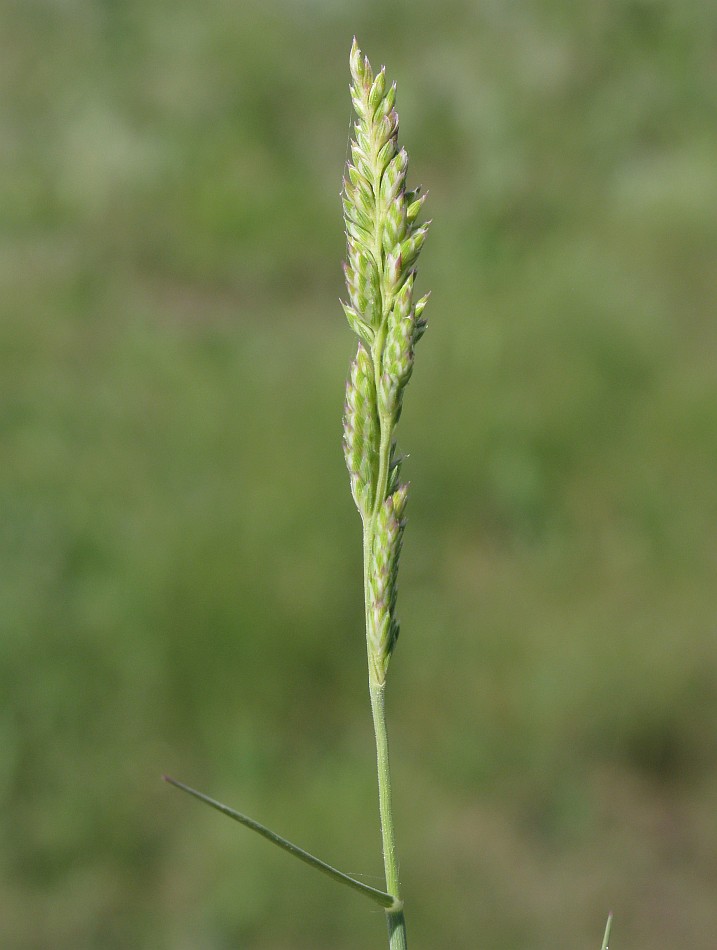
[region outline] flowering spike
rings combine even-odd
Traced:
[[[415,267],[429,227],[416,223],[425,198],[420,188],[407,189],[408,153],[398,143],[399,117],[395,107],[396,85],[387,81],[385,67],[375,73],[354,40],[350,54],[351,90],[356,120],[344,185],[343,201],[347,244],[346,283],[349,301],[342,304],[347,320],[361,340],[348,381],[344,422],[344,447],[354,498],[362,516],[367,546],[367,631],[372,683],[383,684],[388,664],[399,630],[395,617],[396,583],[407,488],[399,483],[400,459],[395,453],[393,434],[401,413],[404,391],[413,370],[415,345],[427,326],[421,316],[427,297],[414,302]]]

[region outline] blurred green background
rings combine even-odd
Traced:
[[[598,947],[607,910],[616,911],[615,948],[712,950],[717,929],[717,330],[713,302],[717,293],[717,8],[706,0],[369,2],[334,0],[6,0],[0,7],[0,375],[2,427],[0,586],[0,946],[14,950],[364,950],[385,945],[383,914],[160,782],[165,770],[244,810],[372,884],[382,880],[362,627],[359,520],[351,502],[340,444],[343,386],[354,343],[339,306],[343,241],[339,193],[349,119],[347,55],[352,37],[398,81],[403,142],[411,154],[410,183],[427,185],[433,226],[418,284],[434,291],[400,430],[412,490],[398,602],[403,632],[391,670],[389,708],[399,840],[411,947],[504,950]]]

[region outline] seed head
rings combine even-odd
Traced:
[[[352,314],[346,313],[352,327],[357,333],[357,324],[385,330],[394,298],[413,271],[427,232],[427,225],[419,226],[415,223],[425,197],[418,196],[420,189],[408,190],[406,186],[408,155],[398,144],[399,118],[395,108],[396,85],[387,83],[385,68],[374,74],[367,58],[363,57],[354,38],[350,56],[351,94],[357,119],[351,144],[351,157],[347,165],[342,196],[347,240],[346,282]],[[382,354],[375,351],[374,360],[381,369]]]
[[[376,75],[354,39],[350,55],[351,95],[357,120],[344,179],[342,197],[347,245],[345,272],[348,301],[342,304],[348,323],[360,340],[347,385],[344,421],[344,450],[354,498],[363,520],[367,549],[367,632],[371,678],[382,684],[400,628],[395,617],[398,566],[402,544],[407,486],[400,483],[401,457],[397,454],[393,434],[401,413],[404,390],[412,374],[416,344],[427,327],[422,315],[429,295],[414,301],[417,262],[429,227],[416,223],[426,197],[419,188],[407,189],[408,154],[398,143],[399,119],[395,106],[397,85],[388,83],[384,67]]]

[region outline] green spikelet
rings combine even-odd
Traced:
[[[398,567],[405,522],[403,517],[409,487],[404,484],[385,499],[378,512],[373,547],[374,570],[369,581],[371,625],[369,633],[370,643],[369,655],[374,666],[374,674],[378,683],[384,682],[390,658],[398,637],[399,625],[395,615]]]
[[[359,343],[356,357],[352,363],[346,389],[346,399],[343,423],[344,435],[344,453],[350,476],[351,490],[359,512],[366,518],[372,510],[375,500],[380,430],[376,407],[376,397],[373,364],[364,344]]]

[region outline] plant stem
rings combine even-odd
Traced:
[[[385,711],[385,684],[370,683],[371,706],[376,743],[380,817],[386,885],[386,889],[399,903],[399,908],[395,910],[387,910],[387,918],[390,950],[406,950],[407,946],[405,922],[400,897],[397,853],[393,820],[388,742]]]
[[[400,894],[398,864],[393,817],[388,740],[385,707],[385,682],[378,682],[374,679],[370,641],[370,626],[372,622],[369,607],[369,581],[373,567],[373,518],[364,524],[364,583],[366,603],[366,622],[369,664],[369,690],[376,747],[380,818],[386,886],[386,891],[395,898],[398,908],[386,910],[390,950],[407,950],[406,929]]]

